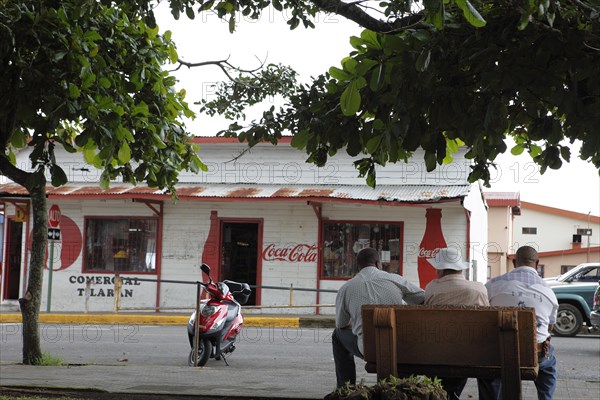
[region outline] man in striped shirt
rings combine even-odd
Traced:
[[[357,255],[357,265],[359,270],[356,276],[348,281],[339,289],[336,299],[336,327],[333,333],[332,342],[337,381],[337,388],[342,387],[347,383],[356,384],[356,373],[354,356],[363,358],[362,318],[361,313],[362,306],[366,304],[385,304],[389,305],[416,304],[422,304],[424,300],[424,291],[398,274],[390,273],[381,270],[381,264],[377,250],[372,248],[366,248],[359,251]]]
[[[550,343],[550,333],[556,321],[558,306],[558,302],[556,296],[550,287],[538,274],[536,269],[539,262],[537,251],[528,245],[518,248],[513,262],[515,269],[508,273],[492,279],[486,284],[490,305],[495,306],[530,307],[535,309],[536,317],[536,332],[539,370],[537,378],[534,382],[537,390],[539,400],[552,400],[556,382],[556,360],[553,353],[553,347]],[[501,398],[501,380],[479,380],[479,399],[484,400]]]

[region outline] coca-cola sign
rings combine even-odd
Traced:
[[[435,258],[438,253],[439,253],[440,249],[440,248],[429,249],[419,248],[418,258],[419,257],[427,258]]]
[[[264,261],[281,261],[297,263],[316,263],[318,253],[316,244],[312,245],[306,244],[295,244],[284,246],[279,246],[275,243],[271,243],[263,249],[262,257]]]

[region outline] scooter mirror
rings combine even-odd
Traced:
[[[210,268],[207,264],[204,263],[201,265],[201,269],[205,274],[210,275]]]

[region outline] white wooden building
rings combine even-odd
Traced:
[[[428,208],[441,215],[441,227],[446,246],[455,246],[472,265],[469,278],[486,282],[487,212],[479,184],[467,183],[470,162],[464,158],[464,149],[454,156],[454,162],[427,174],[422,153],[417,152],[410,163],[391,164],[377,171],[377,188],[371,189],[358,175],[349,156],[340,154],[331,159],[323,169],[305,163],[306,154],[291,148],[289,138],[276,145],[262,144],[247,152],[246,146],[233,140],[220,138],[196,138],[201,147],[200,154],[210,171],[197,175],[181,173],[177,201],[158,190],[141,185],[135,186],[115,182],[105,192],[98,187],[99,172],[83,162],[80,154],[59,153],[57,158],[69,177],[69,184],[58,188],[48,187],[48,204],[60,207],[60,240],[55,240],[52,262],[52,288],[48,289],[48,268],[45,277],[42,311],[47,310],[48,291],[51,291],[51,311],[112,311],[114,306],[114,277],[116,272],[125,279],[121,294],[121,306],[127,309],[191,307],[195,300],[195,286],[165,282],[171,280],[194,282],[201,279],[200,265],[205,262],[211,266],[216,278],[246,281],[256,287],[250,303],[261,306],[264,313],[333,313],[334,309],[310,307],[316,304],[333,304],[336,293],[317,290],[336,290],[355,273],[354,255],[361,247],[372,246],[379,250],[386,270],[403,275],[416,284],[425,283],[419,276],[418,261],[425,233]],[[0,176],[0,214],[4,215],[2,248],[1,305],[11,306],[24,294],[29,260],[30,210],[28,194],[21,187]],[[21,169],[28,165],[28,153],[20,152],[17,159]],[[290,301],[301,308],[275,307],[289,305]],[[294,288],[291,300],[289,291],[281,288]]]

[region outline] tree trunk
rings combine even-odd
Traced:
[[[23,326],[23,364],[38,365],[42,357],[38,323],[41,301],[43,277],[43,268],[46,256],[47,238],[47,221],[46,180],[43,174],[36,173],[37,178],[35,183],[28,185],[32,203],[33,218],[31,252],[27,289],[24,297],[19,299],[21,309]]]

